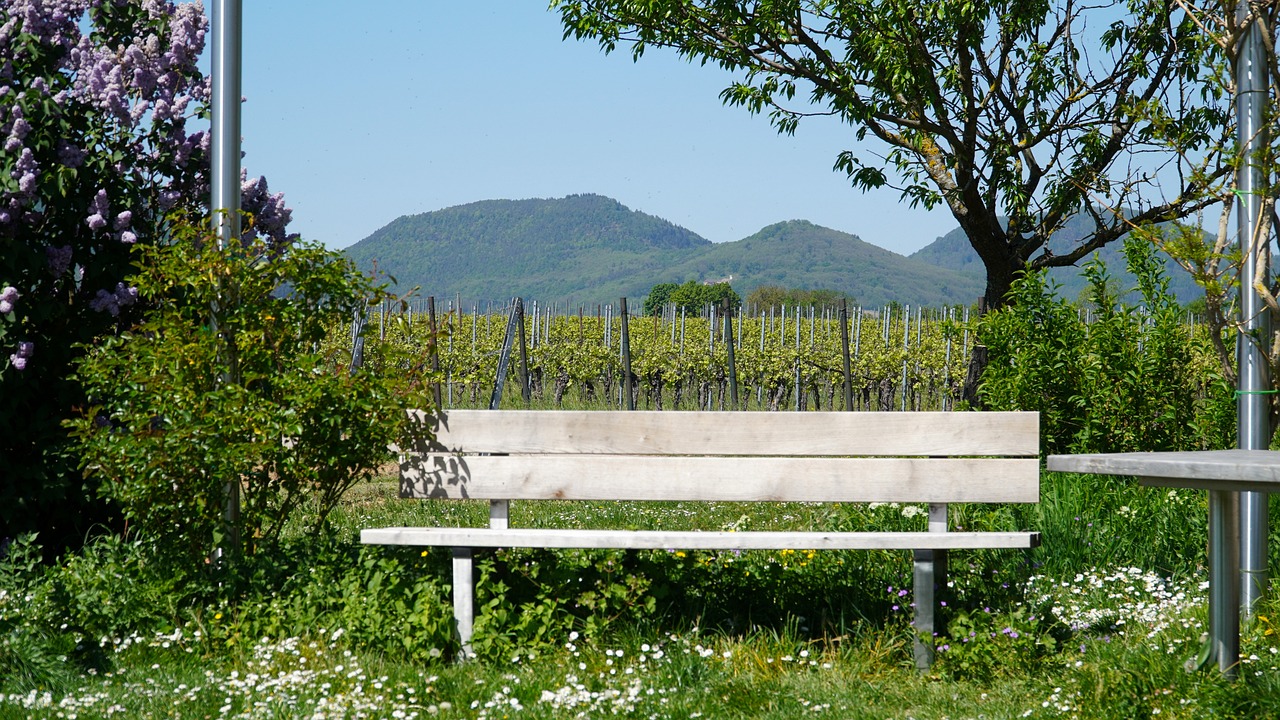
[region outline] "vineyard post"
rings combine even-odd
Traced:
[[[815,307],[811,305],[809,309],[810,329],[810,348],[811,350],[815,348],[815,336],[816,328]]]
[[[519,324],[518,311],[520,307],[520,299],[516,298],[509,317],[502,347],[500,351],[494,386],[489,405],[489,410],[495,410],[500,407],[503,390],[507,374],[511,354]]]
[[[952,335],[951,331],[954,320],[954,308],[949,308],[945,310],[948,323],[946,339],[946,349],[944,361],[944,384],[942,398],[942,410],[950,410],[950,367],[952,348]]]
[[[355,310],[352,326],[352,343],[351,362],[349,370],[350,375],[354,376],[363,363],[363,354],[364,342],[363,331],[367,317],[367,308],[363,306]]]
[[[636,410],[634,391],[634,383],[632,373],[627,300],[625,296],[620,298],[619,304],[621,320],[621,356],[623,368],[623,384],[625,395],[625,406],[627,410],[632,411]]]
[[[740,347],[742,342],[743,322],[744,314],[740,308],[737,316],[738,320],[737,325],[737,343]]]
[[[530,377],[528,363],[528,348],[526,340],[525,315],[522,299],[517,297],[515,301],[515,310],[518,320],[518,326],[517,330],[519,339],[520,361],[520,378],[522,390],[522,400],[527,409],[531,401]]]
[[[537,299],[532,302],[532,332],[529,333],[530,339],[529,341],[531,350],[538,348],[539,316],[539,305]]]
[[[907,357],[909,349],[910,329],[910,305],[904,307],[903,318],[904,328],[902,348],[903,346],[903,363],[901,387],[902,398],[901,405],[901,410],[906,411],[908,403],[908,390],[907,375],[908,361]]]
[[[734,349],[733,326],[732,320],[733,314],[727,297],[724,301],[724,312],[723,310],[725,341],[727,354],[728,374],[731,407],[735,410],[739,409],[737,378]]]
[[[448,395],[447,400],[449,407],[453,407],[453,394],[452,371],[454,363],[453,346],[455,329],[455,316],[460,320],[460,296],[457,305],[451,304],[448,315],[448,349],[450,357],[450,368],[446,372],[446,382]]]
[[[846,411],[853,411],[853,405],[850,348],[849,320],[848,316],[847,299],[842,299],[839,310],[839,315],[841,330],[843,370],[843,396]]]
[[[801,309],[798,304],[795,308],[794,337],[794,346],[796,354],[794,363],[795,385],[795,407],[796,411],[802,410],[801,374],[800,363],[800,339]]]
[[[684,355],[685,332],[686,318],[686,311],[684,307],[680,307],[680,327],[679,350],[679,355],[682,359]]]
[[[714,355],[716,328],[716,309],[714,305],[709,303],[707,307],[707,313],[709,333],[709,354]]]
[[[427,298],[428,321],[430,337],[431,357],[431,365],[433,377],[433,389],[432,394],[437,413],[441,407],[441,390],[439,378],[440,363],[438,341],[438,333],[435,300],[434,295]]]

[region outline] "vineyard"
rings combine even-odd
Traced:
[[[843,334],[839,307],[804,307],[742,312],[726,317],[710,306],[697,316],[670,308],[649,318],[622,314],[621,307],[603,306],[567,314],[516,300],[501,308],[459,310],[451,305],[434,316],[439,342],[433,345],[432,314],[426,301],[415,301],[402,312],[376,310],[361,320],[366,336],[410,350],[427,367],[437,362],[441,404],[445,407],[628,408],[658,410],[949,410],[958,400],[975,336],[967,308],[849,308]],[[331,336],[336,353],[353,353],[358,362],[369,361],[349,324]],[[844,395],[846,346],[850,392]]]
[[[425,303],[416,303],[402,313],[370,312],[364,336],[408,348],[425,363],[438,362],[441,403],[446,407],[624,408],[702,410],[843,410],[849,407],[844,393],[846,344],[852,409],[859,410],[938,410],[952,408],[963,381],[971,337],[964,308],[938,310],[904,307],[847,310],[846,333],[841,333],[840,308],[804,307],[723,315],[712,307],[697,316],[670,308],[650,318],[622,314],[621,307],[607,306],[565,314],[514,301],[504,308],[463,312],[451,307],[437,316],[438,344],[433,347],[430,314]],[[331,336],[338,352],[352,353],[353,328],[350,324]],[[353,353],[359,362],[367,360],[359,339]],[[509,365],[501,368],[505,345]]]

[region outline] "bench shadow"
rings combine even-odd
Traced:
[[[471,471],[464,457],[460,456],[460,449],[449,449],[437,440],[437,431],[443,423],[447,428],[447,413],[439,417],[415,411],[409,414],[407,431],[415,440],[411,448],[401,451],[399,494],[401,498],[448,499],[466,499],[470,497],[467,488],[471,480]]]

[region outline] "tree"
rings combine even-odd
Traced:
[[[653,286],[644,301],[643,310],[644,315],[651,316],[660,314],[670,299],[671,294],[680,286],[675,283],[660,283]]]
[[[763,285],[751,290],[746,299],[746,304],[760,309],[803,306],[826,307],[838,306],[842,301],[853,306],[855,299],[846,293],[833,290],[789,288],[775,285]]]
[[[0,4],[0,454],[6,470],[0,476],[0,538],[38,529],[47,548],[81,541],[90,525],[108,520],[112,513],[97,496],[95,484],[81,477],[62,423],[88,400],[71,370],[87,343],[128,326],[140,313],[137,290],[125,281],[132,271],[131,247],[169,243],[172,217],[208,215],[208,132],[188,126],[207,113],[208,89],[197,64],[209,25],[198,3],[175,4],[169,0],[24,0]],[[293,240],[285,231],[290,212],[261,178],[243,183],[247,239],[261,235],[278,250]]]
[[[1005,305],[1012,281],[1025,270],[1073,264],[1140,224],[1182,218],[1218,201],[1229,168],[1219,151],[1231,144],[1229,97],[1219,71],[1223,55],[1187,13],[1156,0],[1079,4],[1073,1],[863,0],[555,0],[567,36],[595,39],[607,53],[625,43],[637,59],[650,47],[671,47],[688,60],[716,64],[740,77],[721,93],[725,103],[768,115],[780,132],[791,133],[809,116],[828,115],[852,127],[851,141],[878,140],[878,149],[840,152],[835,163],[859,189],[893,187],[912,205],[948,207],[986,268],[985,309]],[[1047,241],[1068,219],[1083,212],[1095,225],[1073,250],[1057,256],[1047,250]],[[986,356],[977,349],[966,388],[971,399]]]
[[[677,308],[690,313],[700,313],[709,305],[713,305],[720,309],[726,302],[731,309],[736,309],[741,303],[741,299],[728,283],[701,284],[693,279],[681,285],[674,287],[668,295],[668,302],[675,304]]]

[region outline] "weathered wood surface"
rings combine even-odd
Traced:
[[[769,549],[820,550],[845,549],[936,549],[1027,548],[1039,546],[1040,534],[1033,532],[822,532],[627,531],[623,530],[494,528],[440,528],[402,527],[362,530],[361,543],[418,546],[459,546],[477,548],[522,547],[577,548],[725,550],[765,550]]]
[[[410,411],[424,429],[436,433],[435,443],[423,442],[411,449],[418,452],[463,450],[468,453],[523,453],[792,456],[988,456],[1039,457],[1039,414],[1023,412],[813,412],[793,413],[658,411],[520,411],[451,410],[438,419]]]
[[[1052,455],[1047,458],[1047,469],[1051,471],[1091,474],[1136,476],[1142,484],[1158,486],[1265,492],[1280,492],[1280,452],[1261,450],[1237,450],[1148,452],[1068,455]]]
[[[1039,465],[1036,459],[964,458],[863,458],[586,456],[564,455],[524,456],[412,456],[407,457],[401,468],[401,496],[427,498],[609,500],[897,502],[1037,502],[1039,498]]]

